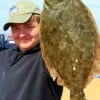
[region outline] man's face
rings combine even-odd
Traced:
[[[36,20],[35,18],[35,20],[33,19],[31,20],[27,21],[29,22],[23,23],[16,23],[15,25],[15,23],[11,25],[12,35],[13,38],[16,44],[22,51],[26,51],[31,49],[39,43],[39,24]]]

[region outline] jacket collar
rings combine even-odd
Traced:
[[[9,57],[9,65],[10,67],[17,62],[25,55],[37,52],[38,51],[40,51],[40,44],[37,44],[35,47],[25,52],[23,52],[16,46],[12,47],[14,48],[8,49],[10,50],[8,55]]]

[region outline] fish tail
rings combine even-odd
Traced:
[[[70,90],[70,100],[88,100],[85,98],[85,94],[83,90],[84,89],[77,89],[73,88],[71,89]]]

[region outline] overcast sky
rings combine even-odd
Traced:
[[[15,4],[13,3],[19,0],[0,0],[0,31],[1,35],[3,33],[7,34],[6,33],[8,34],[10,31],[11,30],[5,31],[3,31],[2,27],[5,22],[7,21],[9,13],[9,8],[13,5],[11,4]],[[88,7],[89,9],[90,7],[91,12],[92,12],[94,17],[96,20],[96,22],[98,26],[99,32],[100,30],[100,15],[99,11],[100,7],[100,0],[82,0]],[[36,6],[37,4],[42,11],[43,5],[43,0],[31,0],[35,2],[33,3],[36,3]]]

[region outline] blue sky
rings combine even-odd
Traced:
[[[3,28],[3,24],[7,21],[9,13],[9,8],[17,1],[19,0],[0,0],[0,34],[4,33],[5,34],[11,33],[10,32],[10,30],[6,31],[3,31],[2,26]],[[87,6],[91,11],[96,21],[98,28],[99,32],[100,30],[100,15],[99,11],[100,7],[100,0],[82,0]],[[43,0],[30,0],[33,1],[35,4],[36,2],[36,6],[37,4],[42,11],[43,5]]]

